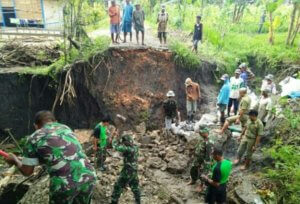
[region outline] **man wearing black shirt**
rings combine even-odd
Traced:
[[[197,18],[196,23],[194,27],[193,42],[193,52],[194,50],[197,54],[198,46],[199,41],[202,41],[202,36],[203,26],[201,22],[201,16],[197,16]]]

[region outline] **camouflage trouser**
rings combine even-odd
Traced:
[[[141,203],[141,195],[139,187],[139,183],[137,171],[131,172],[129,172],[124,169],[121,172],[120,176],[114,186],[114,189],[112,195],[112,199],[111,204],[117,204],[121,194],[122,194],[123,190],[127,185],[128,184],[132,191],[134,195],[136,203],[139,204]]]
[[[104,163],[106,159],[107,151],[106,147],[102,148],[99,148],[97,152],[96,159],[96,163],[95,161],[96,167],[94,168],[99,168],[104,166]]]
[[[209,172],[209,162],[204,161],[200,161],[196,160],[193,163],[193,164],[190,170],[190,174],[191,176],[192,182],[195,182],[200,178],[201,174],[205,174]]]
[[[66,191],[51,192],[50,190],[49,195],[50,198],[49,201],[49,204],[90,204],[93,191],[95,183],[94,182],[90,182],[85,184],[84,184],[77,188]]]
[[[246,159],[250,159],[252,158],[253,150],[252,151],[254,144],[255,146],[256,139],[252,139],[246,138],[245,135],[241,142],[238,149],[238,158],[240,158],[240,160],[246,151],[245,159],[246,157]]]

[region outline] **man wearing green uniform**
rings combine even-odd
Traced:
[[[138,148],[135,144],[134,146],[133,140],[131,136],[127,134],[123,134],[125,135],[122,135],[121,140],[119,144],[118,143],[114,138],[113,143],[113,148],[117,151],[122,153],[124,158],[123,160],[124,164],[123,168],[121,171],[120,176],[114,186],[111,204],[117,204],[122,193],[124,188],[125,188],[128,184],[131,189],[133,193],[135,198],[136,204],[140,204],[141,202],[141,195],[139,187],[138,170]]]
[[[260,119],[257,118],[258,114],[259,113],[255,110],[250,110],[249,115],[250,119],[248,121],[246,125],[246,127],[243,131],[240,138],[241,142],[238,151],[237,155],[238,154],[237,158],[234,163],[237,164],[239,163],[241,159],[245,152],[246,152],[245,164],[241,167],[241,170],[244,170],[249,167],[250,162],[252,157],[252,155],[259,143],[260,139],[260,138],[263,134],[263,124]]]
[[[213,151],[213,158],[216,162],[216,163],[212,168],[212,175],[211,179],[207,177],[209,176],[204,175],[200,176],[206,181],[207,187],[208,185],[207,192],[205,198],[205,202],[210,204],[214,204],[216,203],[220,204],[222,203],[226,203],[227,192],[226,187],[227,189],[227,182],[228,182],[232,167],[232,165],[231,161],[224,159],[222,150],[220,149],[215,148]]]
[[[93,135],[94,139],[93,141],[95,154],[96,161],[96,165],[97,169],[99,167],[101,171],[104,171],[106,168],[104,164],[106,159],[107,149],[107,136],[110,119],[108,116],[105,116],[102,120],[102,122],[96,125],[92,135]]]
[[[25,147],[22,163],[15,155],[11,154],[6,160],[8,163],[16,165],[24,175],[29,176],[34,172],[34,167],[38,165],[44,165],[50,176],[49,204],[70,204],[75,203],[86,204],[90,203],[92,193],[96,180],[95,172],[87,157],[84,153],[80,143],[70,128],[60,123],[56,122],[54,115],[49,111],[39,111],[35,117],[35,125],[36,130],[32,135],[27,138],[27,142]]]
[[[190,169],[191,180],[189,184],[191,185],[195,184],[198,179],[199,178],[200,178],[199,172],[206,173],[209,169],[210,157],[212,146],[212,145],[209,141],[209,129],[205,127],[202,127],[199,132],[201,136],[196,146],[194,158],[191,170]],[[201,191],[203,186],[202,185],[197,188],[197,191]]]
[[[240,91],[240,102],[239,111],[238,115],[227,118],[225,123],[220,131],[220,134],[223,134],[231,124],[235,122],[235,124],[239,124],[241,123],[242,128],[245,128],[246,123],[248,119],[248,115],[247,115],[249,112],[251,104],[251,99],[247,94],[247,89],[245,88],[241,88]]]

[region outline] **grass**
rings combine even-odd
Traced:
[[[68,57],[66,63],[64,56],[62,56],[55,62],[49,66],[31,67],[27,67],[23,69],[20,73],[22,74],[45,75],[43,76],[48,75],[54,78],[56,74],[60,72],[67,64],[71,64],[79,60],[85,60],[85,61],[89,60],[89,58],[98,53],[102,53],[108,49],[110,42],[109,37],[104,36],[100,36],[95,39],[92,43],[85,43],[80,52],[74,48],[69,51]]]

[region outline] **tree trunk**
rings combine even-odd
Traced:
[[[232,22],[234,23],[236,18],[237,8],[237,4],[235,4],[234,9]]]
[[[297,5],[295,2],[293,5],[293,10],[291,14],[290,23],[288,31],[288,35],[286,41],[286,45],[289,45],[290,43],[291,38],[294,27],[294,25],[297,9]]]
[[[264,10],[262,15],[260,19],[258,33],[261,33],[262,31],[263,26],[265,22],[266,15],[266,11]]]
[[[273,12],[269,12],[269,18],[270,22],[269,31],[269,43],[273,45],[274,43],[274,34],[273,31],[274,33],[273,29],[274,31],[273,26],[273,14],[272,16]]]
[[[291,38],[290,45],[293,45],[297,35],[300,30],[300,7],[298,7],[298,16],[295,29],[293,33]]]

